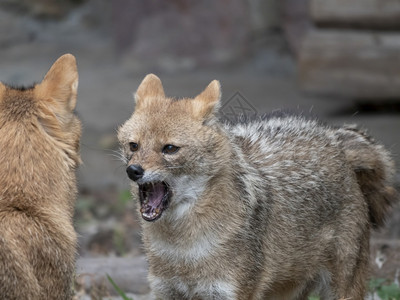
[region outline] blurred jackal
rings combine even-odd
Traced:
[[[215,80],[199,95],[193,99],[173,99],[165,96],[161,82],[155,75],[149,74],[141,83],[135,95],[136,107],[132,117],[119,129],[119,138],[126,158],[128,177],[133,180],[132,191],[143,219],[143,237],[149,262],[149,279],[155,299],[306,299],[313,290],[324,299],[361,299],[365,296],[369,259],[369,240],[371,228],[382,225],[387,211],[396,196],[392,185],[393,163],[387,151],[366,134],[351,126],[333,128],[305,118],[282,113],[233,124],[220,122],[216,115],[220,104],[220,84]]]
[[[78,76],[75,58],[68,54],[58,58],[41,83],[28,88],[17,88],[0,83],[0,299],[42,300],[47,299],[71,299],[74,273],[76,249],[76,236],[72,223],[73,208],[76,196],[76,183],[75,170],[80,163],[79,148],[81,126],[73,111],[75,107],[78,82]]]

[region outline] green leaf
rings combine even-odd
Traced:
[[[386,282],[387,282],[387,279],[379,278],[374,278],[369,281],[369,290],[372,292],[376,291],[379,288]]]
[[[399,300],[400,298],[400,288],[397,284],[393,283],[390,285],[384,285],[380,287],[377,291],[378,296],[383,300]]]
[[[119,295],[125,300],[133,300],[133,299],[126,296],[126,295],[121,289],[108,274],[106,274],[107,278]]]

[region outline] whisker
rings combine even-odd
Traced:
[[[112,157],[116,158],[120,161],[121,161],[126,164],[127,162],[128,164],[128,159],[125,157],[121,151],[117,151],[112,149],[105,149],[106,152],[110,152],[106,154]]]

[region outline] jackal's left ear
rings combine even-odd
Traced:
[[[35,87],[36,98],[46,102],[56,114],[59,114],[71,113],[74,109],[76,105],[78,84],[78,74],[76,60],[74,56],[70,54],[65,54],[58,59],[52,66],[40,84]]]
[[[220,84],[218,80],[213,80],[206,88],[203,92],[194,98],[192,103],[193,105],[193,112],[194,116],[199,118],[206,119],[216,114],[220,106],[221,92]]]

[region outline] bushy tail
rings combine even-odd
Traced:
[[[362,192],[369,206],[369,214],[371,224],[375,229],[383,225],[387,214],[391,206],[397,199],[397,192],[393,185],[395,169],[394,163],[386,149],[381,145],[377,143],[368,135],[364,132],[359,130],[354,126],[345,126],[338,131],[338,135],[339,139],[342,143],[347,160],[352,165]]]

